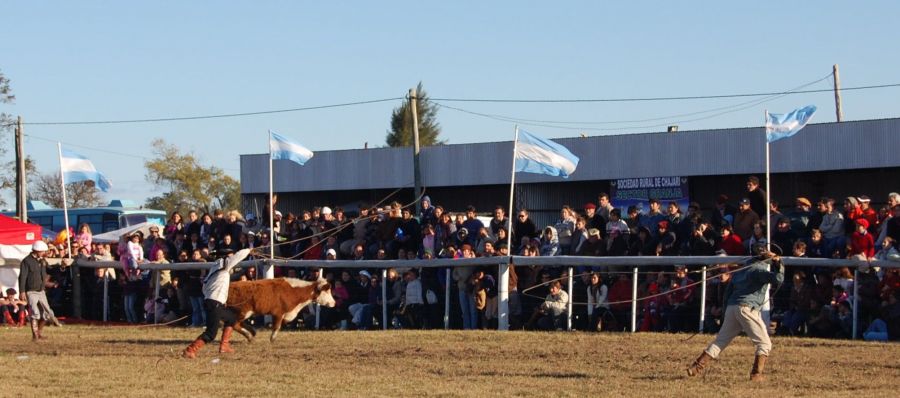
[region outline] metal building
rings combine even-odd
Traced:
[[[762,127],[742,128],[555,139],[581,159],[577,169],[567,180],[520,172],[516,178],[516,207],[530,209],[538,223],[548,223],[556,219],[560,208],[566,204],[580,208],[587,201],[596,202],[598,192],[608,192],[611,181],[624,178],[675,176],[688,178],[691,199],[710,209],[716,196],[723,193],[735,198],[742,196],[747,175],[763,176],[765,139]],[[840,198],[865,194],[873,198],[873,206],[882,203],[889,192],[900,190],[900,118],[811,124],[796,136],[771,144],[772,199],[791,204],[798,195],[814,199],[823,196]],[[274,165],[274,190],[279,196],[279,209],[293,212],[323,205],[355,207],[359,203],[374,204],[400,188],[389,200],[407,203],[413,200],[412,147],[320,151],[302,167],[290,161],[276,161]],[[512,141],[425,147],[421,152],[423,186],[433,202],[457,212],[472,203],[481,212],[491,211],[495,205],[507,206],[512,158]],[[268,154],[241,155],[241,187],[245,211],[258,214],[268,199]]]

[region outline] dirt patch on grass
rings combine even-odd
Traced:
[[[17,396],[41,396],[61,394],[72,396],[269,396],[463,396],[488,395],[509,396],[570,396],[603,395],[655,397],[688,396],[837,396],[896,397],[895,383],[900,375],[900,345],[812,339],[775,338],[765,384],[751,384],[747,379],[754,351],[745,338],[737,339],[703,377],[689,380],[683,371],[713,337],[664,334],[611,334],[460,331],[284,332],[274,344],[260,338],[250,345],[238,336],[234,345],[236,354],[219,355],[216,344],[205,347],[196,361],[180,359],[180,351],[200,333],[201,329],[68,326],[46,330],[49,341],[33,345],[26,329],[0,329],[0,371],[6,386],[2,391]]]

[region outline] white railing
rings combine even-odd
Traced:
[[[503,280],[502,274],[508,271],[508,265],[525,266],[531,265],[569,267],[567,286],[571,297],[575,266],[596,266],[632,267],[631,331],[636,332],[637,304],[642,298],[638,297],[638,274],[641,267],[681,265],[702,265],[700,282],[701,296],[699,331],[703,332],[706,304],[707,266],[722,264],[742,264],[751,258],[746,256],[715,256],[597,257],[563,256],[542,257],[504,256],[466,259],[402,260],[368,260],[364,261],[342,260],[281,260],[259,259],[241,262],[240,267],[270,267],[275,266],[292,268],[355,269],[380,269],[382,276],[382,328],[388,328],[386,272],[388,268],[440,268],[447,267],[445,277],[444,328],[449,329],[451,268],[463,266],[498,266],[501,276],[498,281]],[[854,267],[854,281],[858,281],[858,266],[877,266],[887,268],[900,267],[900,263],[877,260],[868,262],[856,260],[782,257],[784,265],[802,267]],[[79,268],[122,268],[121,262],[108,262],[79,261],[74,264],[73,291],[75,317],[81,316]],[[141,265],[142,269],[154,271],[165,270],[204,270],[210,268],[211,263],[186,263],[156,264],[150,263]],[[498,319],[508,319],[508,286],[498,283]],[[853,339],[858,335],[858,283],[854,283],[853,302]],[[567,328],[571,329],[573,309],[570,298],[567,313]],[[107,308],[108,298],[105,279],[104,298],[104,308]],[[158,279],[159,273],[155,271],[157,295],[159,287]],[[504,329],[502,321],[499,328]]]

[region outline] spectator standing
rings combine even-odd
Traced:
[[[40,240],[33,243],[31,253],[22,260],[18,279],[20,300],[27,303],[30,314],[32,334],[32,341],[44,340],[43,329],[48,320],[54,321],[56,318],[47,300],[46,291],[48,280],[45,256],[48,250],[47,244]]]
[[[739,209],[735,216],[734,225],[734,233],[740,237],[742,241],[749,240],[753,232],[753,227],[760,219],[759,214],[752,210],[752,201],[748,198],[744,198],[739,203]]]
[[[535,223],[529,218],[529,212],[525,209],[520,209],[517,214],[517,219],[514,223],[513,228],[513,240],[514,244],[518,244],[525,238],[532,239],[539,236],[539,233]]]
[[[766,213],[767,206],[766,203],[766,192],[761,188],[759,179],[755,176],[751,176],[747,178],[746,186],[747,190],[746,197],[750,200],[751,208],[759,217],[763,217]]]

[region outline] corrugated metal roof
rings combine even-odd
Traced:
[[[642,177],[748,174],[765,172],[763,127],[677,132],[556,139],[581,159],[577,169],[568,181],[587,181]],[[811,124],[794,137],[771,144],[771,172],[776,173],[890,167],[900,166],[900,158],[895,152],[900,126],[900,118],[835,123]],[[329,151],[320,151],[303,167],[289,161],[275,161],[275,192],[293,192],[407,187],[413,186],[412,147]],[[512,159],[512,142],[497,142],[424,147],[421,155],[423,184],[431,187],[485,185],[508,183]],[[243,193],[268,192],[268,171],[267,154],[241,155],[241,185]],[[561,181],[557,178],[520,172],[517,176],[517,183]]]

